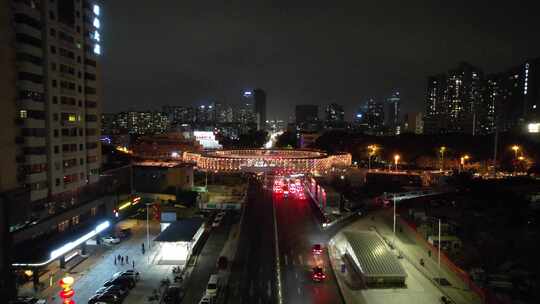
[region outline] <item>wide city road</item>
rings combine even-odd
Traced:
[[[244,212],[239,242],[239,246],[232,267],[232,272],[229,285],[227,303],[244,303],[248,304],[267,303],[276,303],[275,250],[275,243],[272,204],[271,196],[263,191],[260,183],[255,180],[251,180],[249,186],[247,203]]]
[[[278,230],[282,285],[283,303],[343,303],[335,277],[329,263],[326,245],[328,238],[327,234],[321,231],[315,208],[308,196],[302,197],[292,194],[287,197],[279,194],[273,196]],[[323,282],[314,282],[311,277],[312,269],[315,265],[323,267],[327,277]],[[315,256],[312,252],[313,244],[321,244],[324,249],[323,254]]]

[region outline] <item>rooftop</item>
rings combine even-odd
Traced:
[[[397,259],[387,248],[380,238],[375,233],[369,232],[355,232],[345,231],[344,235],[351,247],[356,257],[363,275],[366,276],[375,276],[402,277],[404,278],[408,276],[405,271]]]
[[[191,242],[195,236],[198,230],[200,229],[204,222],[204,220],[197,217],[192,218],[182,219],[172,223],[153,240],[159,242]]]

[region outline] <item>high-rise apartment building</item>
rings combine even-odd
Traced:
[[[211,124],[215,123],[215,108],[213,103],[211,104],[205,105],[201,105],[196,108],[196,122],[200,124]]]
[[[167,114],[168,117],[171,124],[190,124],[194,123],[196,119],[195,110],[194,106],[163,106],[163,112]]]
[[[418,112],[413,112],[409,113],[405,113],[403,121],[402,133],[424,134],[423,133],[423,120],[422,113]]]
[[[12,34],[4,47],[9,49],[10,58],[2,61],[2,71],[13,77],[4,79],[2,86],[13,93],[1,103],[15,105],[15,111],[2,112],[10,122],[18,125],[11,132],[17,145],[17,162],[17,182],[29,188],[32,206],[48,204],[49,197],[76,190],[83,185],[96,182],[99,178],[101,152],[99,148],[101,94],[99,57],[101,52],[99,31],[100,25],[100,7],[93,2],[83,1],[12,1],[9,14],[3,14],[3,24],[10,27]]]
[[[0,69],[2,73],[0,80],[0,145],[2,173],[0,177],[0,202],[9,213],[9,230],[15,244],[31,240],[35,244],[44,236],[56,233],[56,237],[72,224],[76,226],[86,220],[80,215],[89,208],[81,197],[82,190],[96,184],[100,179],[101,157],[100,141],[101,105],[101,46],[100,23],[101,9],[97,0],[66,0],[48,1],[27,0],[23,1],[3,1],[0,7]]]
[[[477,116],[484,105],[484,81],[483,74],[481,70],[467,63],[462,62],[456,69],[449,70],[448,73],[429,77],[428,82],[426,109],[424,132],[428,134],[460,132],[474,134],[476,131]]]
[[[326,120],[328,122],[344,122],[345,120],[345,116],[343,106],[335,103],[331,103],[325,108]]]

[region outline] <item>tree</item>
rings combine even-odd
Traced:
[[[297,148],[297,138],[295,133],[287,131],[277,137],[276,143],[276,147],[283,148],[288,148],[289,146],[292,148]]]

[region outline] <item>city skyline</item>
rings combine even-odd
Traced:
[[[386,97],[396,90],[402,93],[403,113],[423,110],[426,90],[425,76],[450,69],[463,59],[489,73],[514,66],[540,53],[540,42],[530,39],[537,31],[530,16],[534,10],[528,4],[495,6],[483,2],[467,3],[463,1],[452,3],[452,9],[443,4],[420,1],[407,7],[398,7],[388,2],[374,4],[346,4],[341,7],[329,8],[319,2],[310,2],[305,8],[300,4],[277,3],[272,6],[260,4],[220,4],[203,8],[200,4],[186,3],[160,7],[144,2],[107,1],[104,5],[104,37],[116,37],[104,41],[103,56],[107,70],[104,76],[105,112],[117,111],[131,107],[135,110],[151,105],[157,109],[165,104],[184,105],[200,102],[212,97],[227,102],[237,102],[237,93],[247,88],[264,87],[270,95],[268,101],[268,117],[287,119],[296,104],[315,104],[322,106],[333,100],[344,105],[347,118],[351,119],[358,104],[374,96]],[[147,22],[133,23],[125,18],[145,20],[160,15],[160,22],[151,24]],[[139,43],[132,33],[150,39],[145,43]],[[361,12],[354,18],[346,17],[345,11]],[[134,62],[144,73],[133,73]],[[506,20],[521,20],[509,24]],[[385,33],[400,33],[399,37]]]

